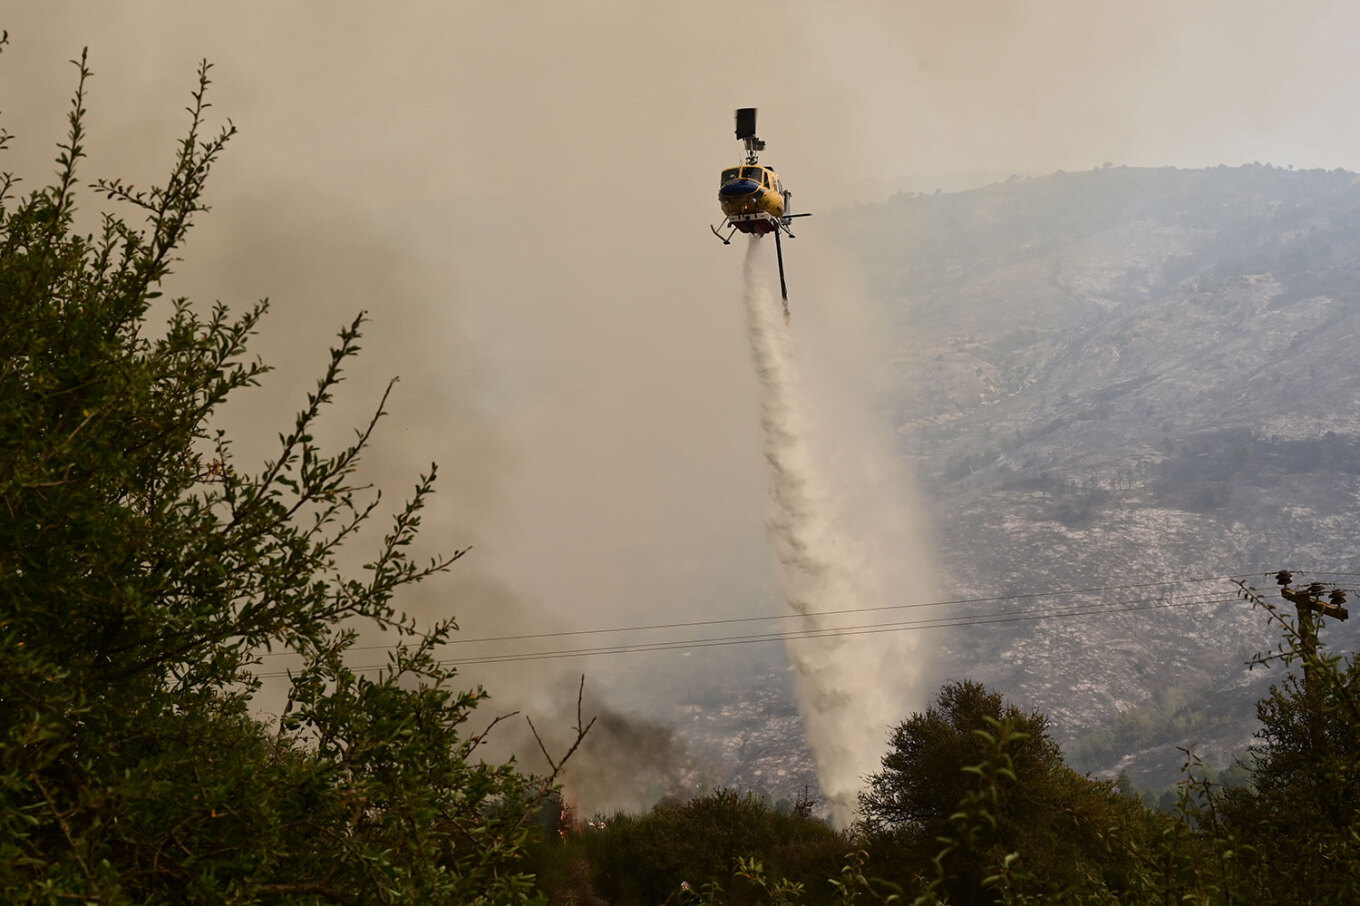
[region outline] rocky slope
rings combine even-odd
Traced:
[[[968,626],[950,642],[952,671],[986,681],[1024,704],[1047,712],[1077,764],[1104,772],[1123,769],[1148,786],[1171,781],[1185,744],[1221,766],[1251,741],[1255,700],[1273,679],[1270,671],[1245,669],[1251,654],[1269,648],[1277,637],[1225,579],[1281,569],[1360,573],[1354,542],[1360,474],[1360,187],[1349,171],[1290,171],[1255,165],[1194,171],[1117,168],[1020,180],[953,195],[909,196],[839,214],[836,229],[863,264],[873,295],[896,332],[898,355],[885,397],[933,510],[949,595],[970,598],[1101,587],[1098,593],[983,602],[957,612],[968,620],[1019,610],[1122,610]],[[1345,625],[1328,627],[1325,639],[1347,651],[1357,636]],[[1352,582],[1347,575],[1318,575],[1321,580]]]

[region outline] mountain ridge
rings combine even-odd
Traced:
[[[871,299],[891,329],[898,352],[881,403],[899,429],[901,454],[915,470],[938,530],[941,572],[951,594],[979,596],[1265,573],[1283,567],[1360,572],[1352,544],[1360,471],[1360,180],[1350,171],[1290,170],[1254,165],[1193,170],[1114,167],[1020,179],[947,195],[907,195],[832,215],[847,252],[859,261]],[[949,645],[947,674],[960,669],[1050,716],[1085,770],[1129,772],[1140,784],[1164,784],[1175,747],[1195,744],[1221,763],[1246,749],[1254,729],[1254,704],[1278,671],[1246,671],[1245,660],[1273,645],[1270,628],[1222,582],[1220,603],[962,631]],[[1186,739],[1150,725],[1147,738],[1169,737],[1140,756],[1095,742],[1122,714],[1158,708],[1167,696],[1214,703],[1214,715],[1196,720]],[[1324,640],[1349,647],[1357,635],[1346,624],[1325,629]]]

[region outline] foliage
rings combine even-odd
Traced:
[[[975,681],[946,683],[932,707],[907,719],[893,730],[880,772],[870,777],[868,789],[860,795],[865,829],[877,854],[901,850],[916,867],[912,875],[898,874],[897,881],[918,888],[928,875],[920,869],[936,855],[940,839],[957,841],[945,851],[946,891],[953,902],[989,902],[982,883],[995,860],[1016,854],[1009,864],[1057,890],[1091,876],[1117,889],[1126,868],[1117,853],[1111,853],[1105,834],[1138,806],[1108,783],[1081,777],[1064,764],[1060,748],[1049,736],[1047,718],[1039,712],[1025,713]],[[959,814],[971,815],[969,837],[957,839]],[[985,835],[977,821],[986,823]]]
[[[780,812],[752,794],[721,789],[682,803],[661,803],[644,815],[618,814],[575,829],[560,843],[546,843],[534,859],[544,879],[557,878],[557,883],[546,883],[550,893],[570,885],[615,904],[680,902],[681,885],[687,883],[696,896],[732,904],[768,902],[774,894],[791,901],[806,891],[818,896],[831,892],[828,880],[839,872],[850,843],[828,825],[805,814]],[[581,865],[589,865],[589,884],[582,884]]]
[[[1290,676],[1260,703],[1261,745],[1252,758],[1218,775],[1188,748],[1181,778],[1164,809],[1147,806],[1127,781],[1106,784],[1078,776],[1064,765],[1042,714],[1024,713],[978,683],[946,683],[933,707],[904,721],[893,734],[893,746],[862,798],[866,820],[849,834],[807,838],[793,857],[770,846],[768,822],[753,799],[728,792],[689,804],[660,806],[647,816],[619,816],[549,849],[574,871],[575,884],[549,885],[555,902],[728,904],[869,903],[935,906],[977,903],[1048,904],[1186,903],[1203,906],[1360,902],[1360,827],[1355,810],[1356,778],[1360,765],[1360,667],[1305,641],[1297,626],[1268,602],[1244,588],[1281,628],[1285,639],[1277,652],[1258,660],[1301,664],[1310,680]]]
[[[964,794],[950,820],[954,827],[954,835],[938,839],[943,846],[935,858],[936,875],[915,902],[919,904],[939,903],[941,891],[953,890],[960,903],[985,902],[995,899],[998,891],[1012,893],[1017,885],[1032,880],[1031,873],[1017,869],[1018,852],[1005,852],[995,844],[1003,781],[1013,784],[1017,781],[1010,752],[1028,737],[1016,730],[1013,716],[1001,721],[990,717],[985,720],[989,728],[972,731],[986,749],[987,759],[976,765],[963,766],[962,773],[975,777],[977,786]]]
[[[1251,785],[1223,791],[1219,804],[1223,826],[1248,849],[1249,864],[1257,871],[1252,902],[1298,902],[1299,891],[1306,891],[1310,902],[1346,903],[1360,901],[1360,663],[1354,654],[1344,659],[1328,653],[1325,644],[1281,610],[1279,605],[1243,585],[1243,594],[1264,611],[1283,633],[1284,642],[1275,652],[1257,658],[1256,664],[1278,662],[1301,668],[1271,687],[1269,696],[1258,703],[1260,744],[1250,765]]]
[[[53,184],[19,197],[9,174],[0,181],[0,728],[0,890],[6,903],[515,903],[536,898],[519,862],[529,814],[543,787],[508,766],[483,765],[473,756],[481,739],[462,728],[484,693],[458,691],[434,652],[455,628],[448,620],[423,633],[394,607],[393,596],[403,587],[447,568],[462,552],[417,564],[409,553],[435,478],[430,468],[358,576],[346,572],[341,551],[379,504],[355,478],[382,407],[339,453],[322,452],[312,435],[348,360],[357,352],[362,315],[342,331],[324,373],[273,457],[256,472],[237,466],[228,437],[209,422],[230,395],[256,384],[268,368],[244,357],[266,303],[233,318],[222,304],[203,314],[186,299],[159,300],[160,287],[203,205],[205,181],[234,128],[206,134],[208,65],[200,70],[185,136],[165,185],[141,190],[116,180],[95,183],[94,190],[145,219],[143,227],[106,213],[92,236],[77,233],[77,166],[83,155],[87,68],[84,56]],[[260,654],[277,650],[297,655],[281,720],[269,727],[251,715],[250,700],[261,685]],[[385,667],[371,676],[346,667],[345,653],[364,626],[381,628],[396,640]],[[167,313],[163,328],[151,326],[152,311]]]

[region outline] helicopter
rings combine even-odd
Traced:
[[[737,231],[762,237],[773,232],[775,238],[785,319],[788,320],[788,298],[782,258],[781,232],[795,239],[790,227],[793,218],[812,216],[808,213],[789,214],[791,192],[783,186],[778,175],[772,167],[759,164],[758,153],[766,148],[766,143],[756,136],[756,108],[740,108],[735,111],[736,138],[744,144],[745,156],[743,165],[724,169],[721,174],[718,200],[725,216],[722,225],[709,229],[727,246]],[[720,231],[729,228],[726,236]]]

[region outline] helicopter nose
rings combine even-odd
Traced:
[[[720,195],[726,197],[738,197],[751,194],[757,191],[760,186],[756,181],[744,178],[739,178],[730,181],[722,185],[720,189]]]

